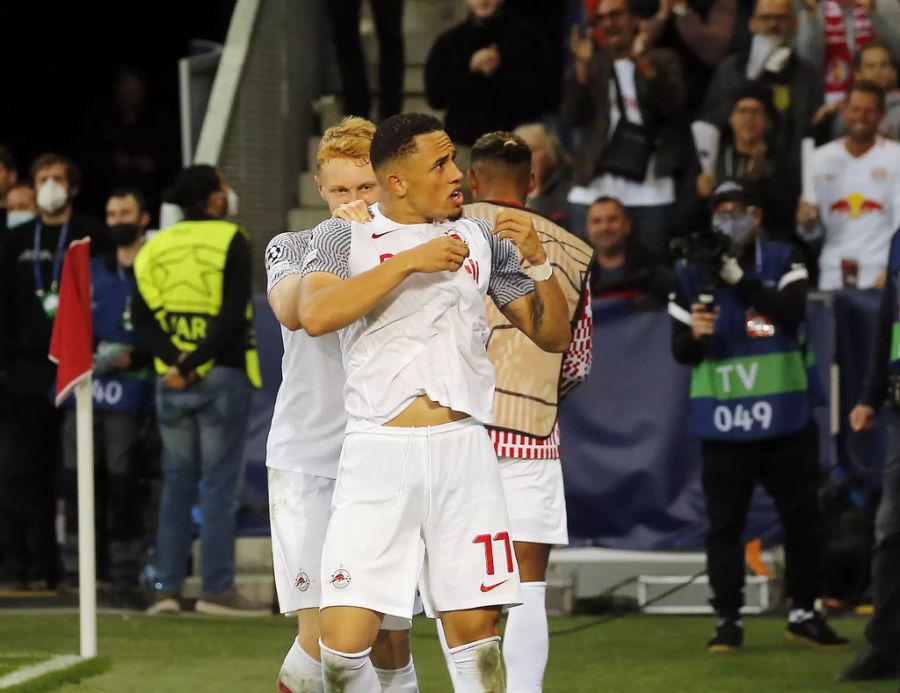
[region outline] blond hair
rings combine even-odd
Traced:
[[[345,117],[340,123],[326,130],[319,144],[317,152],[317,169],[321,170],[324,163],[334,158],[369,161],[371,144],[375,133],[375,125],[371,122],[360,117]]]

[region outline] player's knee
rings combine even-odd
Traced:
[[[370,657],[375,667],[382,669],[394,670],[404,668],[411,660],[409,630],[380,630],[377,636]]]
[[[319,622],[320,634],[320,642],[332,650],[343,652],[358,652],[368,649],[373,645],[381,624],[381,619],[380,615],[365,609],[346,607],[325,608],[320,613]]]
[[[500,608],[486,608],[442,613],[441,618],[448,646],[452,648],[498,636],[499,634]]]

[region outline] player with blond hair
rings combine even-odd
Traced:
[[[309,232],[286,232],[272,239],[265,253],[269,302],[283,329],[282,382],[275,405],[267,447],[273,561],[280,611],[298,614],[298,634],[285,658],[278,679],[278,693],[294,693],[324,690],[319,647],[320,565],[325,532],[331,512],[331,503],[346,421],[341,389],[345,378],[337,334],[309,337],[298,320],[301,264],[309,241]],[[320,194],[333,212],[342,205],[359,200],[369,205],[378,201],[379,187],[368,156],[375,126],[363,118],[348,118],[326,131],[318,147],[316,179]],[[409,619],[387,619],[370,654],[383,691],[418,691],[416,676],[409,650]]]

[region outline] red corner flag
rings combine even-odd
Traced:
[[[90,239],[80,239],[72,242],[66,253],[61,280],[58,307],[54,322],[50,346],[49,359],[58,365],[56,405],[60,406],[77,384],[92,374],[93,360],[93,344],[90,275]]]

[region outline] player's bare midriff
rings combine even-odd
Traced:
[[[384,425],[395,427],[415,427],[440,425],[468,418],[469,414],[453,410],[431,400],[423,395],[418,397],[405,409],[393,419]]]

